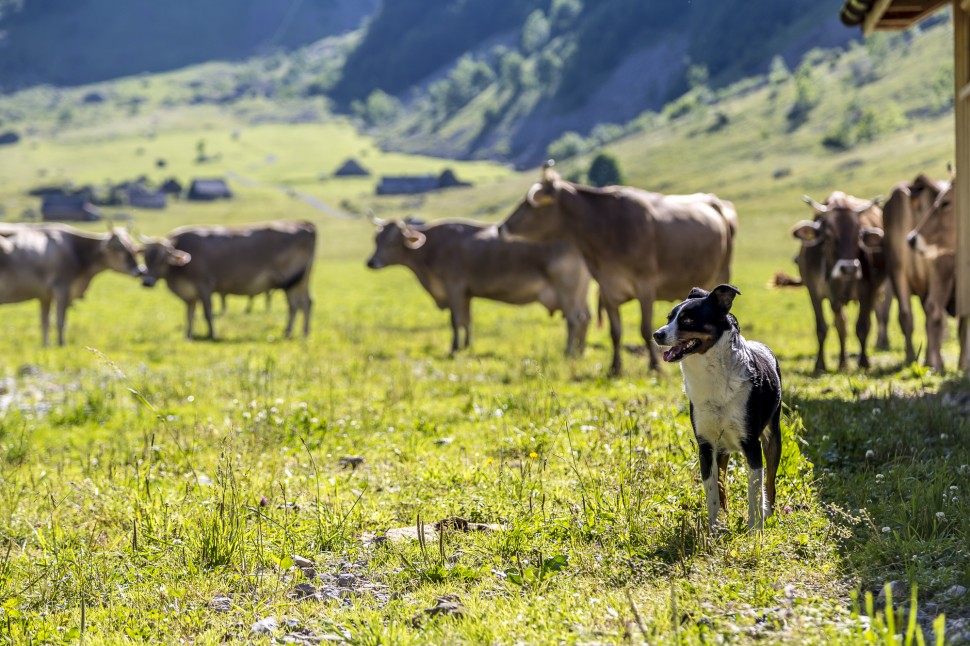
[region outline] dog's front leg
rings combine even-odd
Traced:
[[[764,477],[764,468],[749,468],[748,473],[748,529],[760,531],[763,529],[763,525],[765,514]]]
[[[715,451],[713,446],[705,441],[699,441],[699,459],[701,470],[702,481],[704,489],[710,527],[712,532],[717,531],[717,523],[720,507],[717,471],[714,459]]]

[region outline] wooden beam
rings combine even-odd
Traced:
[[[956,285],[957,314],[961,316],[970,316],[970,102],[958,98],[970,81],[970,12],[963,7],[963,0],[953,0],[954,42],[955,122],[956,173],[955,186],[955,206],[957,226]]]
[[[870,9],[866,15],[863,25],[863,31],[864,35],[868,35],[872,33],[892,2],[892,0],[877,0]]]

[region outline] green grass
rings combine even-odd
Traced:
[[[449,359],[447,319],[405,269],[366,270],[373,232],[363,219],[331,219],[274,187],[281,185],[385,216],[505,215],[535,178],[494,166],[385,154],[338,123],[253,126],[207,107],[161,113],[151,140],[152,115],[41,133],[0,153],[0,196],[10,218],[33,202],[21,194],[48,168],[48,176],[95,182],[149,172],[156,156],[166,156],[175,175],[233,171],[255,180],[233,201],[209,206],[177,203],[162,213],[134,213],[135,229],[152,235],[189,222],[244,222],[286,217],[310,218],[319,226],[312,337],[283,340],[283,299],[246,315],[238,298],[216,322],[219,342],[185,341],[183,305],[161,285],[150,291],[119,275],[100,275],[69,314],[66,348],[40,348],[36,303],[3,305],[0,343],[0,641],[74,643],[250,641],[250,625],[265,617],[296,620],[315,636],[338,635],[353,643],[709,643],[892,643],[883,604],[865,602],[889,580],[915,586],[923,627],[938,614],[965,615],[966,601],[945,596],[952,585],[970,583],[967,484],[970,444],[965,382],[903,364],[899,328],[891,327],[892,351],[874,354],[872,371],[813,376],[815,341],[806,293],[765,288],[775,268],[789,269],[795,247],[787,228],[803,215],[802,191],[822,198],[833,187],[867,196],[948,157],[952,118],[946,115],[841,155],[825,154],[819,142],[831,118],[823,101],[805,127],[785,139],[763,89],[723,103],[733,119],[724,131],[704,135],[701,116],[621,141],[615,148],[631,183],[671,191],[712,190],[736,202],[742,221],[733,281],[742,289],[734,309],[748,338],[766,341],[779,355],[785,379],[784,445],[777,513],[759,536],[745,533],[744,466],[732,461],[728,530],[718,538],[708,536],[694,445],[678,370],[650,374],[642,357],[628,356],[626,377],[607,381],[608,334],[594,327],[583,359],[561,358],[565,324],[539,309],[475,302],[475,346]],[[449,165],[479,186],[420,198],[373,198],[371,181],[316,180],[352,153],[379,172],[433,172]],[[503,526],[496,532],[432,532],[432,522],[451,516]],[[297,600],[297,585],[309,582],[292,555],[313,559],[323,599]],[[445,594],[458,595],[464,616],[413,618]],[[420,523],[426,540],[374,543],[368,535]],[[200,137],[220,160],[199,168],[192,161]],[[624,307],[626,341],[637,343],[637,307]],[[775,182],[770,173],[784,163],[795,174]],[[365,459],[355,470],[340,463],[350,455]],[[891,622],[905,634],[910,625],[895,612]],[[943,350],[948,364],[956,361],[952,339]],[[861,158],[849,178],[841,163]]]

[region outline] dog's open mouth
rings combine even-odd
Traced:
[[[663,354],[663,358],[665,362],[676,362],[682,359],[687,355],[699,348],[702,343],[700,339],[692,338],[674,345],[668,349]]]

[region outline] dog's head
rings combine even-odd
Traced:
[[[667,348],[662,355],[665,362],[677,362],[692,354],[703,354],[716,344],[723,334],[729,330],[738,328],[737,320],[730,313],[734,298],[741,293],[736,287],[723,283],[710,292],[694,287],[685,300],[673,308],[668,316],[668,323],[654,332],[653,337],[659,346]]]

